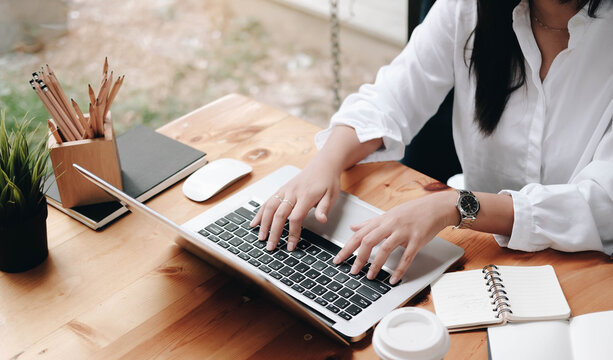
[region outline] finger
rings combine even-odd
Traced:
[[[409,244],[403,253],[401,260],[394,272],[390,278],[390,283],[393,284],[397,283],[404,275],[412,262],[418,251],[418,249],[410,244]]]
[[[367,263],[373,248],[390,235],[391,231],[382,226],[378,226],[363,237],[358,253],[351,270],[350,273],[357,274],[364,266]]]
[[[258,235],[258,240],[262,241],[268,237],[269,229],[273,219],[272,218],[278,207],[281,201],[276,198],[269,198],[260,210],[262,212],[260,224],[260,229]]]
[[[370,229],[375,227],[374,223],[371,225],[369,224],[353,234],[353,235],[347,242],[335,257],[333,261],[336,265],[347,259],[360,245],[362,239],[370,230]]]
[[[350,229],[355,232],[358,231],[366,225],[371,219],[370,219],[358,224],[350,225]]]
[[[376,256],[372,262],[366,277],[371,280],[375,278],[385,263],[391,253],[394,249],[400,245],[400,236],[394,233],[393,233],[378,247]]]
[[[296,247],[297,244],[300,238],[301,226],[304,219],[313,205],[304,200],[298,200],[288,219],[289,219],[289,229],[288,242],[287,247],[288,251],[293,251]]]
[[[328,214],[331,207],[335,201],[338,193],[337,191],[332,191],[328,190],[324,195],[317,205],[315,211],[315,215],[316,219],[322,223],[326,223]]]
[[[258,225],[260,222],[262,218],[262,215],[264,211],[264,207],[262,206],[257,212],[255,216],[252,220],[249,225],[250,227],[254,227]]]
[[[277,245],[280,239],[285,223],[285,221],[291,212],[293,208],[286,200],[278,206],[276,211],[273,216],[273,220],[271,225],[267,243],[266,248],[269,251],[273,250]],[[291,201],[292,205],[295,202]]]

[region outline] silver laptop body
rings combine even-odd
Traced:
[[[335,298],[333,294],[321,294],[311,298],[314,294],[307,290],[325,287],[318,283],[319,278],[314,278],[315,285],[307,289],[300,284],[311,284],[304,280],[293,282],[287,276],[280,279],[277,271],[264,272],[259,268],[270,268],[254,258],[246,259],[253,248],[242,246],[245,251],[238,254],[229,251],[229,247],[222,247],[218,238],[205,229],[216,229],[216,223],[221,224],[238,209],[242,208],[241,213],[256,212],[258,203],[262,204],[285,183],[299,173],[300,169],[290,166],[283,167],[237,193],[182,225],[175,223],[112,186],[80,166],[73,164],[76,169],[91,181],[116,198],[130,210],[144,214],[172,229],[177,235],[176,242],[192,253],[215,265],[249,280],[265,290],[287,308],[303,317],[323,331],[344,343],[359,341],[389,312],[405,303],[436,279],[464,253],[463,249],[436,236],[419,252],[399,285],[393,287],[384,283],[369,283],[363,274],[360,279],[348,274],[352,284],[360,283],[352,295],[343,300],[343,295],[348,295],[351,291],[344,286],[344,294]],[[384,212],[352,195],[342,192],[331,210],[326,225],[316,221],[311,210],[302,227],[321,237],[335,245],[324,244],[324,250],[336,246],[341,247],[353,234],[349,227]],[[402,254],[402,248],[397,248],[390,256],[382,269],[391,274]],[[281,260],[273,259],[275,264],[282,261],[284,270],[287,265],[302,262],[286,258],[287,252],[279,250],[283,255],[274,254]],[[307,238],[303,247],[309,254],[317,250],[315,245],[309,246]],[[323,263],[332,268],[331,260],[323,261],[331,254],[326,254],[317,264]],[[331,276],[329,280],[337,285],[342,283]],[[335,284],[325,283],[326,292],[333,292],[327,288]],[[301,279],[305,276],[293,275],[292,279]],[[347,305],[341,309],[333,304]],[[371,261],[376,253],[376,247],[371,256]],[[250,231],[244,223],[241,228]],[[326,252],[320,251],[318,259]],[[334,272],[327,267],[330,276]]]

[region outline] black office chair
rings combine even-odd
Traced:
[[[453,88],[443,102],[434,116],[429,120],[406,148],[404,158],[399,162],[412,168],[444,183],[452,176],[462,172],[461,166],[455,150],[452,131]],[[408,0],[409,15],[408,22],[408,38],[416,25],[422,21],[435,0]]]

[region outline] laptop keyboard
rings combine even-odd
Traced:
[[[205,227],[198,233],[261,271],[269,275],[319,305],[347,320],[351,319],[380,298],[394,286],[389,283],[389,273],[381,269],[375,280],[367,280],[366,275],[370,262],[356,275],[349,274],[355,255],[338,265],[334,264],[332,260],[341,248],[307,229],[302,229],[301,238],[293,252],[287,251],[288,223],[286,223],[276,250],[266,251],[266,241],[257,241],[259,227],[252,228],[248,225],[261,205],[252,200],[248,204],[254,207],[254,211],[241,207]]]

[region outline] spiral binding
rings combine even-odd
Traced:
[[[482,272],[486,281],[485,285],[488,286],[488,291],[492,300],[491,304],[494,305],[492,310],[497,313],[495,318],[499,318],[504,313],[513,313],[510,308],[509,299],[502,283],[502,278],[497,266],[492,264],[483,267]]]

